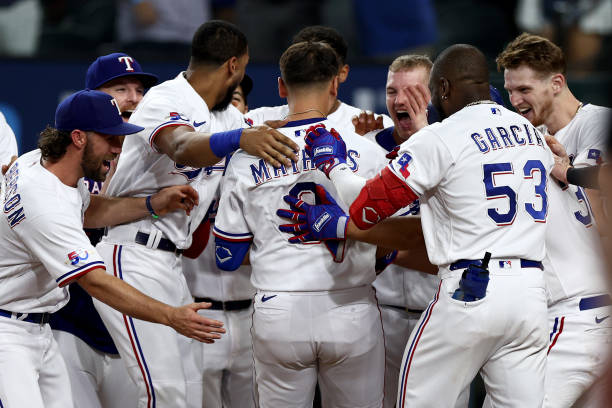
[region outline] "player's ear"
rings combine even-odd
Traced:
[[[87,136],[86,132],[76,129],[71,132],[72,143],[79,149],[81,149],[85,147],[87,143]]]
[[[555,95],[559,93],[564,88],[566,83],[565,78],[561,73],[553,74],[550,80],[552,85],[553,93]]]
[[[448,100],[450,96],[450,84],[449,80],[444,77],[441,77],[438,84],[437,85],[439,88],[439,93],[442,100]]]
[[[285,84],[282,78],[280,77],[278,77],[278,89],[279,97],[283,98],[287,98],[287,89]]]
[[[338,89],[339,85],[342,81],[339,75],[338,76],[334,76],[330,84],[330,94],[334,96],[335,97],[337,97],[338,93]]]
[[[233,56],[229,58],[227,62],[228,64],[228,71],[230,75],[232,75],[236,72],[238,65],[238,58],[235,56]]]
[[[346,80],[348,76],[349,72],[350,69],[348,64],[344,64],[340,69],[338,75],[339,79],[339,83],[344,83]]]

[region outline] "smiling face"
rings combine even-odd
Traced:
[[[110,162],[118,156],[121,151],[121,136],[105,135],[94,132],[87,132],[87,140],[81,161],[81,166],[84,177],[88,178],[95,181],[104,181],[110,168]]]
[[[407,91],[407,87],[411,85],[415,85],[419,83],[426,87],[428,86],[429,78],[429,72],[425,67],[417,66],[409,69],[401,70],[395,72],[389,71],[386,86],[386,103],[389,114],[393,121],[401,140],[405,140],[418,130],[413,121],[409,116],[407,108],[410,103]]]
[[[145,88],[140,80],[133,76],[125,76],[109,81],[97,89],[110,95],[117,101],[124,121],[127,122],[131,114],[142,99],[144,95]]]
[[[555,93],[552,79],[553,75],[543,75],[525,65],[522,65],[516,68],[504,70],[504,88],[508,91],[510,102],[517,112],[527,119],[535,126],[539,126],[545,123],[553,111],[553,105]]]

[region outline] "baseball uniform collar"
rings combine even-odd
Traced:
[[[328,119],[324,117],[321,117],[317,118],[313,118],[298,120],[293,121],[289,121],[286,125],[282,126],[282,128],[287,128],[300,126],[307,125],[312,123],[321,122],[322,122]]]

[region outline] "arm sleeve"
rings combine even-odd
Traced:
[[[589,166],[585,167],[579,168],[570,167],[567,171],[567,180],[569,184],[576,185],[591,189],[599,189],[598,177],[600,168],[600,166]]]
[[[83,275],[96,268],[106,269],[102,259],[90,242],[82,228],[82,223],[66,214],[47,213],[31,219],[27,219],[17,227],[15,231],[35,258],[39,260],[60,287],[67,285],[74,279]]]
[[[415,192],[419,196],[438,185],[444,178],[454,164],[454,160],[447,146],[441,138],[435,133],[425,128],[411,136],[408,140],[401,145],[397,157],[389,164],[389,168]]]
[[[590,166],[600,164],[605,160],[606,144],[609,128],[610,121],[607,114],[601,114],[599,115],[594,115],[588,120],[584,120],[579,132],[580,144],[580,149],[574,159],[572,164],[577,167]]]
[[[155,152],[159,152],[155,145],[155,138],[161,130],[169,127],[186,126],[193,130],[192,118],[188,117],[185,112],[181,112],[177,107],[182,105],[169,96],[165,95],[158,95],[147,100],[145,106],[137,111],[135,120],[135,124],[145,127],[144,131],[139,133],[147,139],[147,143]]]
[[[244,213],[244,194],[243,189],[238,181],[238,176],[234,167],[235,160],[231,160],[221,183],[219,205],[215,219],[215,224],[213,230],[215,237],[215,255],[217,266],[223,270],[235,270],[241,265],[253,239],[253,235],[249,229]]]

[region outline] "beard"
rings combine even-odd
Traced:
[[[88,140],[85,148],[81,162],[81,167],[83,171],[84,177],[92,180],[97,181],[103,182],[106,178],[107,171],[106,173],[103,166],[104,160],[103,158],[96,158],[92,151],[92,148]]]
[[[230,104],[232,100],[234,91],[236,90],[239,85],[241,81],[237,81],[236,83],[231,85],[228,89],[223,99],[212,108],[211,111],[216,112],[222,111],[226,109]]]

